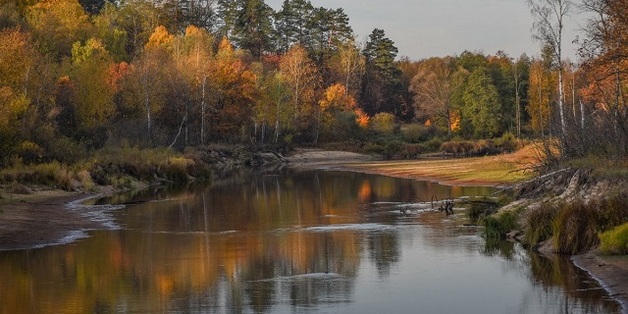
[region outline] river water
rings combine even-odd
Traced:
[[[186,188],[179,191],[154,191],[149,194],[117,197],[100,202],[138,202],[123,209],[106,212],[108,230],[90,231],[90,237],[70,244],[29,250],[0,252],[0,313],[388,313],[620,313],[620,308],[595,281],[564,257],[547,258],[528,252],[513,242],[487,241],[481,236],[481,228],[470,225],[463,210],[457,208],[453,217],[431,209],[431,200],[470,195],[487,195],[493,191],[489,188],[447,187],[431,183],[346,172],[286,170],[280,173],[239,174],[203,187]]]

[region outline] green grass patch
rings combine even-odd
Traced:
[[[625,223],[610,230],[600,234],[600,245],[599,249],[602,254],[611,255],[623,255],[628,254],[628,222]]]

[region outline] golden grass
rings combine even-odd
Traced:
[[[495,156],[430,160],[402,161],[388,161],[353,164],[349,167],[354,170],[393,176],[432,180],[447,184],[494,186],[516,183],[530,178],[534,175],[529,169],[539,161],[537,150],[534,146],[529,145],[516,152]]]

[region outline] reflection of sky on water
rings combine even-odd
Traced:
[[[434,194],[440,199],[459,196],[467,192],[426,183],[351,173],[327,172],[299,172],[275,176],[260,176],[174,193],[159,191],[158,201],[133,205],[114,213],[122,230],[92,232],[92,237],[73,244],[30,251],[0,252],[0,299],[0,313],[33,312],[199,312],[203,313],[248,312],[281,313],[308,312],[377,313],[554,313],[566,309],[571,313],[613,313],[613,303],[603,302],[600,289],[585,295],[577,291],[587,290],[574,267],[563,260],[551,260],[528,254],[517,245],[501,242],[486,244],[477,227],[463,226],[464,214],[459,208],[452,218],[431,210],[426,203]]]

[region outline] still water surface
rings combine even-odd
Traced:
[[[110,213],[119,227],[90,233],[91,237],[69,245],[0,253],[0,313],[146,313],[165,312],[188,313],[572,313],[619,313],[620,309],[595,282],[565,258],[546,258],[527,252],[515,243],[484,241],[479,228],[462,225],[468,222],[460,209],[452,218],[431,210],[428,202],[434,195],[440,199],[465,195],[485,195],[492,192],[490,188],[447,187],[425,182],[343,172],[287,171],[277,174],[237,175],[206,187],[134,196],[134,200],[147,201]],[[105,202],[129,201],[110,199]]]

